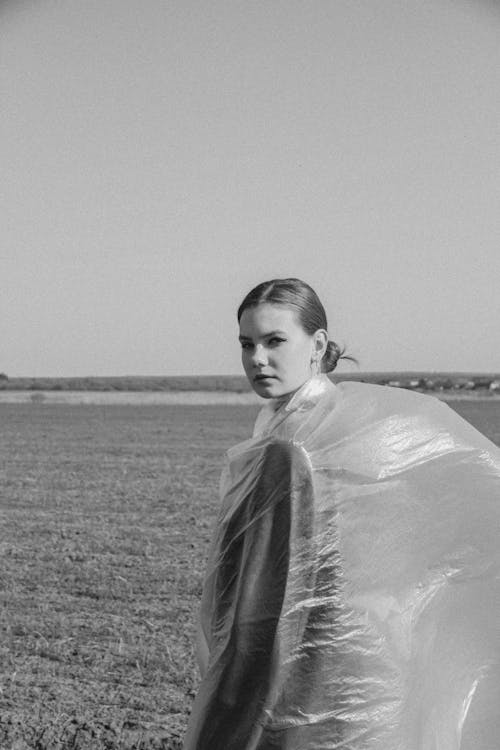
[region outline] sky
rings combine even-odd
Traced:
[[[147,375],[233,374],[241,372],[236,310],[243,296],[257,283],[275,277],[300,277],[315,287],[327,310],[330,337],[347,347],[364,371],[421,370],[500,372],[500,2],[474,0],[135,0],[0,1],[0,163],[0,371],[12,376]]]

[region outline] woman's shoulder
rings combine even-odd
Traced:
[[[348,405],[366,408],[382,413],[391,413],[395,410],[410,414],[434,413],[439,414],[451,411],[447,405],[434,396],[399,387],[354,381],[340,381],[337,385],[337,401],[343,401]]]
[[[388,420],[398,427],[400,433],[406,432],[409,436],[412,432],[420,432],[421,437],[426,434],[442,435],[447,434],[464,446],[486,450],[497,454],[498,449],[495,445],[447,404],[438,397],[398,387],[351,381],[343,381],[337,384],[338,403],[351,418],[352,422],[362,420],[373,424]]]

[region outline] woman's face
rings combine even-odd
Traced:
[[[321,354],[326,344],[326,332],[320,331],[311,336],[304,331],[294,310],[282,304],[263,303],[244,310],[240,320],[240,340],[242,348],[242,362],[247,377],[254,391],[263,398],[275,398],[292,393],[311,377],[311,362],[314,357]]]

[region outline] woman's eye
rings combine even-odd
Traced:
[[[285,340],[285,339],[278,337],[274,337],[269,340],[269,344],[272,345],[279,345],[279,344],[284,342]]]
[[[242,349],[248,349],[252,347],[252,344],[249,342],[243,342],[245,341],[241,342],[240,341]]]

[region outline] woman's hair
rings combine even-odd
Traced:
[[[287,278],[285,279],[275,279],[263,282],[255,287],[246,295],[238,309],[237,315],[239,323],[244,310],[264,303],[284,305],[296,311],[298,319],[303,329],[307,334],[312,335],[319,329],[327,329],[327,317],[323,306],[315,291],[306,283],[296,278]],[[333,341],[328,340],[326,351],[321,362],[321,367],[324,372],[334,371],[339,359],[346,359],[356,362],[355,358],[345,355],[345,349],[341,348]]]

